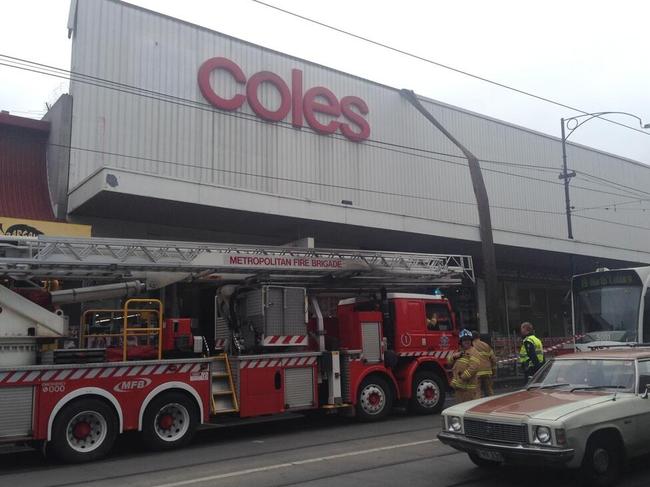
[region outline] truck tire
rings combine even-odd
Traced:
[[[414,374],[412,389],[412,396],[409,403],[410,409],[413,413],[420,414],[432,414],[439,413],[442,409],[444,405],[446,396],[445,389],[445,385],[439,375],[433,371],[425,370],[421,370]]]
[[[189,442],[195,433],[199,418],[198,408],[193,400],[183,393],[174,391],[163,393],[154,398],[147,407],[143,416],[142,435],[143,442],[148,449],[156,451],[169,450],[183,446]]]
[[[368,422],[383,419],[391,411],[393,403],[393,393],[392,388],[388,381],[382,377],[377,375],[373,375],[364,379],[358,389],[356,409],[357,417],[360,421]]]
[[[60,460],[67,463],[78,463],[96,460],[106,455],[111,449],[118,434],[119,427],[118,420],[113,408],[100,399],[92,398],[82,398],[73,401],[65,406],[57,415],[54,421],[52,429],[52,438],[48,445],[46,450]]]
[[[611,435],[598,435],[589,439],[579,474],[581,485],[593,487],[609,487],[615,484],[620,475],[622,464],[622,447],[619,441],[612,441]]]

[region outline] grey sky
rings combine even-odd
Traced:
[[[425,1],[331,0],[327,2],[307,2],[296,0],[267,0],[275,5],[451,66],[588,111],[623,111],[635,113],[650,124],[650,64],[648,60],[647,20],[650,16],[650,4],[642,0],[596,1],[521,1],[491,0]],[[571,111],[504,90],[382,49],[275,11],[247,0],[132,0],[135,4],[293,55],[399,88],[410,88],[425,96],[559,137],[560,117],[574,115]],[[0,53],[69,69],[71,41],[67,39],[68,0],[2,0],[3,27],[0,31]],[[24,116],[40,117],[46,105],[68,90],[66,81],[0,66],[0,108]],[[594,119],[577,130],[571,140],[650,164],[650,130],[647,136]],[[622,116],[615,120],[636,126],[636,120]]]

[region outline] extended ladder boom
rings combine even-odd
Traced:
[[[132,278],[140,273],[161,272],[187,273],[190,277],[207,276],[226,278],[233,276],[263,276],[266,280],[308,283],[318,280],[340,280],[377,285],[382,280],[389,280],[397,284],[443,285],[458,284],[464,279],[474,282],[473,262],[471,256],[354,250],[259,246],[187,242],[96,238],[61,238],[41,236],[37,238],[0,238],[0,274],[18,278],[66,278],[121,279]]]

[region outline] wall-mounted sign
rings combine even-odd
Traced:
[[[304,121],[316,132],[324,134],[332,134],[338,131],[349,140],[357,142],[367,139],[370,135],[370,125],[364,117],[369,111],[367,104],[361,98],[354,96],[345,96],[339,100],[330,89],[320,86],[313,87],[304,91],[303,82],[303,71],[293,68],[291,78],[291,87],[278,75],[268,71],[261,71],[248,77],[236,63],[223,57],[215,57],[203,62],[198,73],[198,82],[201,93],[210,104],[221,110],[233,111],[239,109],[246,101],[257,116],[267,121],[276,122],[282,121],[290,114],[292,126],[299,128],[303,127]],[[229,98],[225,98],[216,93],[210,82],[210,75],[217,70],[224,70],[232,76],[234,82],[242,86],[243,90]],[[268,108],[259,100],[259,88],[265,82],[276,89],[280,97],[280,106],[275,109]],[[321,120],[317,118],[316,114],[320,114]],[[329,119],[324,123],[323,118]]]
[[[91,226],[87,225],[73,224],[58,222],[23,219],[4,217],[0,216],[0,236],[25,237],[36,237],[40,235],[72,237],[91,237]]]

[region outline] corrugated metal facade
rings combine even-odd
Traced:
[[[0,216],[31,219],[36,220],[53,220],[54,216],[50,200],[47,179],[45,153],[49,128],[49,123],[14,116],[6,114],[0,114]]]
[[[262,194],[294,198],[305,203],[318,202],[340,205],[342,200],[353,201],[353,207],[376,211],[376,219],[366,219],[368,226],[379,226],[384,214],[448,223],[449,237],[458,237],[453,228],[465,228],[465,234],[478,241],[477,214],[467,164],[458,151],[393,89],[322,67],[220,34],[112,0],[87,0],[78,4],[75,24],[72,71],[142,89],[137,96],[124,86],[111,89],[74,81],[71,86],[74,104],[69,188],[74,189],[102,167],[118,168],[196,183],[197,193],[207,186],[242,189]],[[563,186],[557,177],[562,160],[559,140],[428,100],[424,105],[459,139],[481,159],[489,195],[496,243],[552,249],[552,242],[566,239]],[[290,84],[292,68],[303,70],[303,87],[326,86],[339,97],[351,95],[364,99],[369,107],[370,138],[358,144],[338,135],[319,135],[307,128],[299,130],[286,123],[269,123],[257,118],[246,102],[237,112],[222,112],[208,105],[198,89],[197,72],[204,60],[220,55],[237,63],[247,76],[262,70],[273,72]],[[574,221],[576,240],[604,247],[635,250],[650,258],[648,219],[644,211],[613,212],[603,209],[576,211]],[[650,187],[650,170],[642,165],[572,145],[568,153],[571,168],[634,188]],[[579,177],[572,181],[572,204],[578,209],[643,198],[622,187],[615,188]],[[213,87],[226,98],[234,95],[236,87],[230,75],[213,74]],[[279,106],[277,90],[263,83],[259,98],[269,109]],[[606,219],[633,226],[623,226],[589,220],[582,216]],[[272,205],[260,205],[259,212],[274,212]],[[156,187],[141,189],[155,197]],[[312,219],[326,218],[314,212]]]

